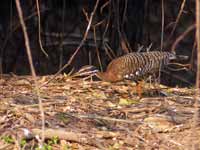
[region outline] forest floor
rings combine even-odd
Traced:
[[[31,76],[12,76],[4,75],[0,80],[0,149],[4,150],[23,149],[39,149],[42,139],[42,133],[44,133],[45,139],[44,150],[79,150],[77,149],[86,150],[141,150],[145,149],[180,150],[190,149],[194,146],[200,149],[200,128],[193,126],[198,123],[198,119],[194,119],[195,109],[195,90],[191,88],[181,88],[177,87],[173,88],[157,84],[158,85],[145,83],[143,89],[144,92],[142,98],[138,98],[135,88],[135,84],[130,82],[121,82],[113,84],[100,81],[85,81],[81,79],[70,79],[66,76],[59,76],[53,81],[39,88],[39,96]],[[42,101],[45,124],[45,130],[42,130],[42,125],[41,112],[39,108],[38,95]],[[51,76],[45,76],[36,78],[41,85],[52,77]]]

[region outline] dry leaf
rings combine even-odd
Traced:
[[[174,127],[174,125],[170,119],[166,116],[162,115],[157,115],[159,116],[152,116],[144,119],[144,121],[147,125],[153,129],[153,131],[158,132],[166,132],[171,131]]]
[[[131,99],[120,98],[119,103],[119,105],[129,105],[136,104],[140,101]]]

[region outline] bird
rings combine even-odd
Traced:
[[[117,82],[125,80],[131,80],[137,83],[137,91],[140,98],[141,96],[141,88],[140,84],[142,80],[146,78],[155,73],[159,72],[159,69],[169,64],[171,60],[175,60],[177,55],[173,52],[155,51],[151,51],[149,52],[132,52],[114,59],[108,64],[106,71],[102,72],[97,69],[93,66],[88,66],[81,70],[85,74],[89,73],[90,71],[87,72],[86,70],[91,70],[92,74],[93,73],[100,79],[107,82]]]

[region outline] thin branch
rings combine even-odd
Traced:
[[[163,50],[163,46],[164,34],[164,25],[165,19],[164,18],[165,16],[164,11],[165,13],[164,6],[164,0],[161,1],[162,5],[161,3],[162,13],[162,24],[161,28],[162,26],[161,31],[161,52]]]
[[[101,23],[100,21],[100,24],[98,23],[92,26],[93,32],[93,34],[95,46],[97,56],[100,67],[101,72],[103,69],[100,57],[100,55],[97,43],[96,30],[96,26],[100,25]],[[83,12],[85,16],[87,21],[89,22],[89,18],[85,9],[83,9]]]
[[[109,6],[110,0],[106,2],[101,6],[100,11],[100,13],[103,14],[103,10],[108,4]]]
[[[180,19],[181,15],[183,12],[184,7],[186,2],[186,0],[182,0],[184,1],[182,2],[180,10],[177,17],[174,25],[169,37],[169,40],[171,38],[175,30]]]
[[[24,33],[25,45],[27,54],[30,67],[33,78],[34,79],[35,87],[37,94],[39,103],[39,107],[42,121],[42,139],[40,144],[43,145],[44,137],[45,120],[44,116],[44,112],[42,104],[42,101],[40,97],[39,86],[37,85],[39,85],[37,80],[36,77],[35,69],[34,69],[32,57],[29,41],[29,37],[28,36],[26,27],[23,17],[23,13],[21,7],[20,2],[19,0],[15,0],[16,6],[18,12],[19,20],[20,18],[20,23],[22,27],[23,35]]]
[[[170,63],[167,65],[175,65],[183,67],[190,67],[190,64],[186,64],[176,63]]]
[[[200,91],[200,80],[199,82],[200,78],[200,1],[198,0],[196,0],[196,34],[197,50],[197,64],[196,81],[196,89],[195,102],[194,106],[195,108],[195,112],[193,116],[193,122],[192,127],[193,125],[192,132],[193,133],[194,133],[197,138],[200,135],[196,132],[195,128],[197,127],[199,118],[199,107]],[[193,150],[197,149],[198,148],[194,145],[198,144],[197,142],[193,142],[192,147]],[[191,136],[192,138],[192,135]]]
[[[84,118],[89,119],[96,119],[109,121],[118,122],[132,124],[145,124],[144,122],[136,121],[125,119],[119,119],[108,117],[101,116],[93,114],[89,114],[85,115],[70,113],[67,113],[65,114],[71,116],[76,117],[82,119]]]
[[[186,36],[194,29],[195,29],[195,24],[194,24],[190,26],[189,26],[187,30],[182,34],[178,37],[172,46],[171,50],[174,51],[175,51],[175,49],[179,42]]]
[[[54,79],[55,79],[56,76],[60,74],[63,70],[69,66],[75,57],[76,55],[79,51],[82,46],[83,46],[86,39],[88,35],[92,22],[94,15],[96,11],[97,7],[99,3],[99,0],[97,0],[92,13],[91,13],[87,28],[85,32],[84,36],[81,42],[73,54],[68,61],[67,64],[64,65],[52,78],[42,85],[43,86],[47,84]]]
[[[195,128],[196,127],[198,123],[199,110],[198,106],[199,108],[199,106],[198,102],[199,104],[200,90],[200,80],[199,82],[200,78],[200,11],[199,13],[200,9],[200,1],[198,0],[196,0],[196,33],[197,49],[197,65],[196,80],[196,100],[194,105],[195,107],[194,120],[193,128]]]
[[[109,3],[109,14],[107,18],[108,18],[107,21],[104,32],[103,33],[103,46],[107,55],[108,55],[109,59],[112,60],[114,56],[114,59],[116,57],[113,51],[110,49],[108,43],[107,45],[107,41],[105,41],[107,32],[110,24],[111,14],[112,12],[111,7],[111,3],[110,5],[111,1],[109,0],[108,3],[109,1],[108,5]],[[110,51],[112,53],[112,57],[110,53]]]
[[[40,13],[39,4],[38,0],[36,0],[37,13],[38,17],[38,32],[39,44],[42,51],[48,59],[48,54],[47,53],[44,49],[42,45],[41,36],[41,24]]]
[[[196,33],[197,49],[197,70],[196,83],[196,87],[198,92],[197,93],[198,97],[200,93],[199,89],[200,91],[200,80],[199,82],[200,78],[200,1],[198,0],[196,0]]]

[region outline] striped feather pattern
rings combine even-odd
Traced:
[[[153,51],[153,52],[132,53],[130,53],[128,54],[115,59],[108,65],[106,72],[100,73],[96,75],[105,80],[113,82],[118,81],[125,79],[135,80],[135,81],[145,77],[158,71],[160,67],[168,64],[170,60],[175,59],[175,54],[168,52]]]

